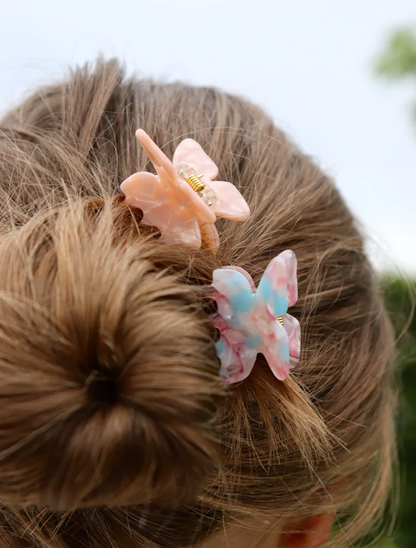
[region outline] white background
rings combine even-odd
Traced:
[[[264,107],[285,130],[335,178],[344,196],[363,224],[368,237],[368,248],[376,265],[383,270],[397,269],[416,274],[416,129],[411,126],[410,115],[411,102],[416,99],[416,81],[388,84],[374,77],[372,67],[391,30],[398,26],[416,24],[416,0],[410,0],[102,0],[1,0],[0,23],[0,112],[16,103],[34,87],[60,78],[68,66],[94,59],[101,52],[107,57],[116,56],[126,63],[128,73],[135,72],[141,76],[216,86],[243,95]]]

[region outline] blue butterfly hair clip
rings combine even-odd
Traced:
[[[290,362],[297,362],[300,357],[300,326],[298,320],[287,313],[288,308],[297,302],[297,261],[294,251],[286,250],[272,260],[264,273],[257,290],[251,276],[240,267],[227,267],[215,270],[211,287],[213,291],[212,298],[217,302],[217,313],[212,317],[213,325],[220,331],[220,339],[216,344],[217,354],[221,362],[220,373],[228,383],[236,383],[248,377],[254,366],[258,353],[263,354],[275,376],[280,380],[285,380],[289,376]]]

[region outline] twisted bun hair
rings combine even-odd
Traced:
[[[214,430],[216,399],[222,392],[212,339],[198,291],[180,280],[187,273],[183,255],[171,249],[162,251],[144,234],[142,238],[133,237],[134,218],[124,203],[84,200],[44,213],[11,235],[0,248],[0,278],[3,284],[0,299],[0,400],[0,497],[11,505],[34,505],[62,511],[88,506],[142,504],[179,505],[193,500],[201,490],[201,485],[220,457]]]

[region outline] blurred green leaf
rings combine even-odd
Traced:
[[[395,542],[390,540],[387,540],[377,545],[377,548],[399,548],[399,547]]]
[[[416,394],[416,317],[414,313],[414,307],[416,292],[416,281],[410,282],[400,279],[393,279],[385,276],[380,280],[387,308],[394,326],[397,340],[397,353],[398,381],[400,389],[400,395],[397,422],[400,471],[400,506],[394,543],[379,544],[377,548],[415,548],[416,544]]]
[[[416,31],[412,29],[402,29],[395,32],[391,37],[384,52],[381,55],[376,65],[376,72],[380,75],[395,79],[405,76],[411,75],[416,77]]]
[[[393,33],[388,42],[384,50],[380,55],[375,65],[375,72],[380,76],[392,79],[398,79],[406,77],[413,77],[416,81],[416,28],[403,28]],[[412,107],[412,111],[411,116],[414,124],[416,127],[416,101]]]

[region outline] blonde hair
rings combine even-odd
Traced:
[[[330,179],[252,104],[214,89],[125,79],[117,61],[101,62],[74,71],[66,81],[40,90],[2,119],[0,139],[0,475],[1,519],[0,547],[191,547],[240,515],[292,522],[320,513],[335,513],[342,526],[337,545],[362,537],[383,513],[390,487],[394,441],[392,421],[394,394],[391,383],[392,332],[356,222]],[[210,306],[201,288],[210,283],[213,269],[230,263],[247,269],[257,284],[271,258],[289,247],[298,255],[299,302],[290,311],[301,321],[303,346],[301,360],[286,383],[276,380],[260,355],[250,378],[227,389],[219,378],[213,331],[209,321]],[[143,127],[170,158],[182,138],[195,138],[219,167],[220,179],[234,182],[249,203],[253,214],[245,224],[219,220],[221,247],[216,259],[206,251],[166,245],[158,240],[158,231],[141,225],[141,212],[127,207],[118,187],[128,175],[152,167],[133,137],[136,127]]]

